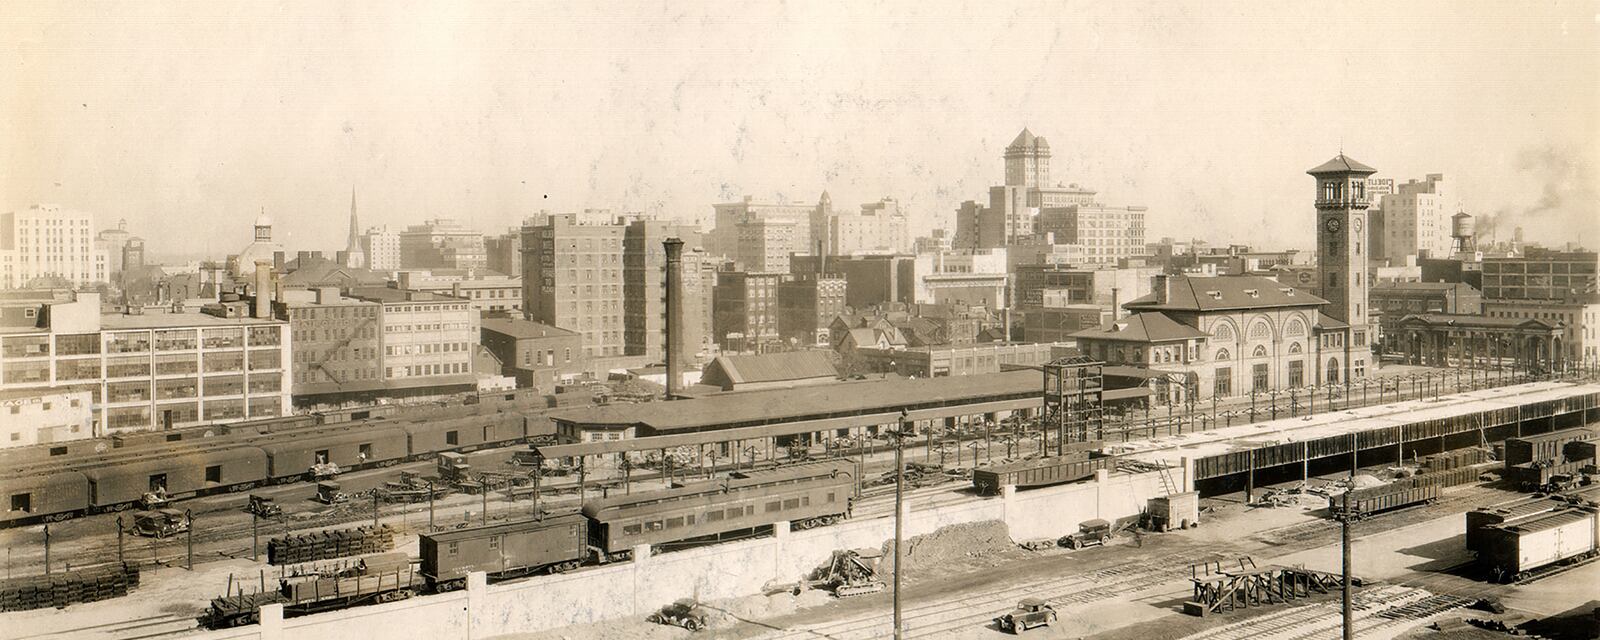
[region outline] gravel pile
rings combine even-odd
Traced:
[[[973,560],[998,560],[1003,558],[1018,557],[1022,554],[1010,537],[1008,527],[1003,521],[991,520],[953,525],[941,528],[932,533],[915,536],[907,540],[904,559],[907,576]],[[888,540],[882,546],[884,557],[880,571],[882,577],[892,575],[894,540]]]

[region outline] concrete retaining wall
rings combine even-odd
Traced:
[[[774,536],[652,556],[642,548],[633,562],[489,586],[481,573],[472,575],[465,591],[283,620],[264,610],[262,625],[195,636],[209,640],[274,640],[308,637],[382,637],[386,639],[471,640],[518,632],[531,632],[618,617],[642,616],[671,601],[686,597],[713,600],[755,594],[770,582],[792,582],[829,559],[834,550],[880,546],[893,536],[893,518],[879,516],[806,531],[790,531],[782,524]],[[1075,530],[1079,522],[1094,518],[1113,520],[1141,513],[1148,498],[1165,494],[1165,484],[1156,473],[1108,476],[1103,473],[1092,482],[1022,491],[1007,490],[999,497],[935,506],[923,500],[908,500],[904,525],[906,537],[929,533],[947,525],[990,520],[1006,521],[1014,539],[1056,537]],[[1175,470],[1174,479],[1188,485],[1181,471]]]

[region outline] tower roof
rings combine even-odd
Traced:
[[[1007,148],[1008,151],[1015,150],[1022,150],[1031,148],[1048,149],[1049,145],[1045,138],[1034,135],[1025,127]]]
[[[1342,152],[1332,159],[1308,171],[1310,175],[1322,175],[1348,173],[1364,175],[1370,175],[1377,172],[1377,170],[1345,156]]]
[[[264,211],[255,219],[254,226],[259,227],[268,227],[272,226],[272,220]]]

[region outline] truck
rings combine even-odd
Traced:
[[[1014,610],[1010,612],[995,618],[994,621],[1000,630],[1019,635],[1036,627],[1045,626],[1057,621],[1057,613],[1049,603],[1041,599],[1035,598],[1024,598],[1019,602]]]
[[[1110,522],[1097,518],[1081,522],[1079,531],[1062,537],[1058,542],[1062,546],[1071,549],[1077,549],[1090,546],[1105,545],[1111,537]]]
[[[282,515],[282,508],[274,502],[273,498],[254,494],[251,494],[245,511],[259,518],[274,518]]]

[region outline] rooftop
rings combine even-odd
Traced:
[[[887,412],[987,398],[1020,398],[1041,396],[1042,389],[1038,371],[1024,370],[992,374],[916,379],[891,378],[810,386],[802,393],[781,389],[728,393],[673,402],[611,405],[552,413],[552,420],[582,425],[642,426],[650,431],[641,435],[702,431]]]
[[[351,290],[347,295],[353,298],[386,303],[419,302],[465,302],[466,299],[443,294],[420,291],[407,290],[385,287],[359,287]]]
[[[247,316],[230,318],[224,318],[202,313],[182,312],[178,313],[112,314],[102,314],[100,323],[103,330],[142,329],[170,327],[242,326],[253,325],[284,324],[282,320],[256,318]]]
[[[1317,306],[1327,304],[1327,300],[1301,291],[1272,279],[1259,276],[1238,275],[1234,276],[1168,276],[1168,301],[1157,304],[1155,292],[1122,305],[1126,309],[1142,311],[1147,310],[1204,311],[1250,309],[1273,307]]]
[[[1199,338],[1207,338],[1211,334],[1178,322],[1163,314],[1154,312],[1144,312],[1104,323],[1098,327],[1073,333],[1070,337],[1135,342],[1153,342]]]
[[[1352,159],[1346,156],[1341,152],[1338,156],[1306,172],[1312,175],[1322,175],[1344,173],[1351,173],[1369,175],[1377,172],[1377,170]]]
[[[486,331],[491,331],[508,336],[514,339],[526,339],[550,337],[577,336],[577,332],[530,320],[510,318],[482,318],[481,323],[481,328]]]
[[[832,352],[814,351],[783,352],[754,355],[719,355],[707,368],[706,373],[709,377],[713,374],[725,376],[728,383],[733,385],[810,379],[815,378],[837,378],[838,372],[832,362]]]

